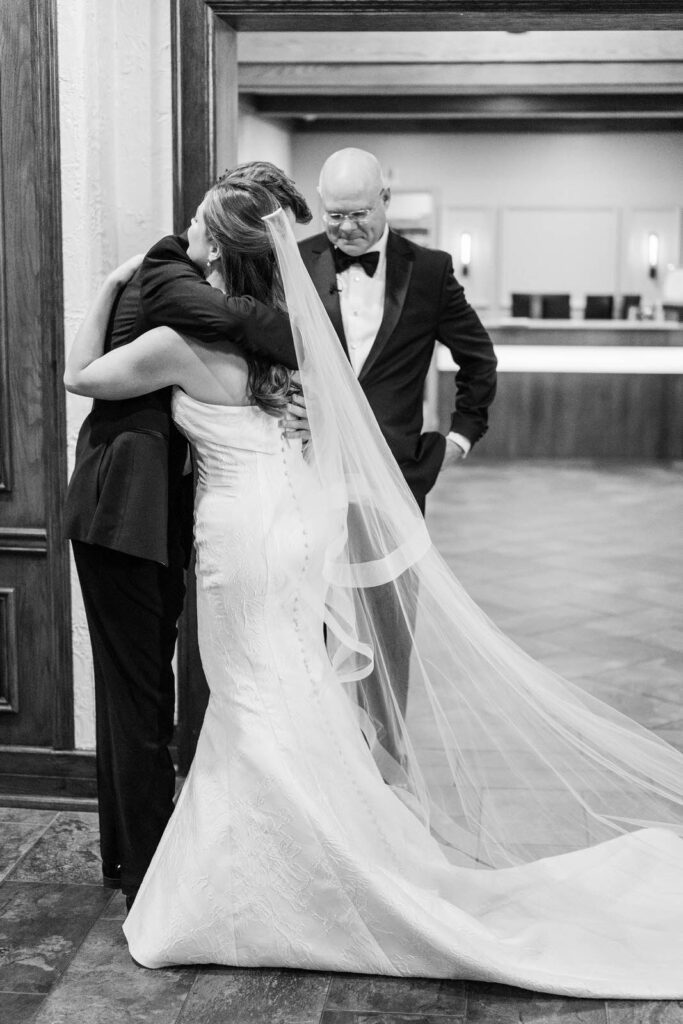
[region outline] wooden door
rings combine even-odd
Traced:
[[[59,776],[54,752],[73,748],[73,712],[69,575],[67,546],[61,537],[60,515],[66,478],[66,437],[63,374],[63,327],[58,126],[55,47],[56,17],[53,4],[6,0],[0,5],[0,793],[28,791],[39,776]]]

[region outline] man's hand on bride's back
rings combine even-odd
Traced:
[[[109,276],[112,281],[122,287],[132,278],[144,259],[144,254],[136,254],[114,269]]]
[[[304,401],[303,396],[299,394],[293,394],[290,399],[283,417],[283,427],[285,437],[291,440],[299,440],[305,443],[309,441],[311,436],[307,413]]]

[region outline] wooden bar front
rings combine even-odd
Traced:
[[[503,367],[523,365],[524,369],[502,369],[499,375],[498,393],[490,415],[490,430],[476,447],[476,458],[574,458],[672,460],[683,458],[683,324],[659,322],[603,321],[536,321],[520,319],[497,321],[487,325]],[[452,408],[454,371],[447,351],[439,352],[438,412],[440,429],[447,431]],[[562,350],[582,348],[559,372],[555,364],[562,365]],[[524,359],[506,359],[510,346],[525,347]],[[595,365],[611,364],[608,372],[596,372]],[[643,371],[632,369],[630,356]],[[671,349],[669,359],[663,349]]]

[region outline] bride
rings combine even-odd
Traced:
[[[101,355],[114,286],[134,271],[136,260],[116,270],[86,318],[70,353],[65,380],[70,390],[100,398],[130,397],[173,384],[173,417],[193,446],[198,478],[195,511],[199,641],[211,695],[194,761],[174,812],[124,927],[132,957],[145,967],[207,963],[494,981],[575,996],[680,999],[683,986],[683,754],[535,662],[504,636],[469,599],[431,545],[426,527],[379,430],[301,262],[286,217],[262,187],[246,183],[228,210],[208,192],[189,231],[190,258],[216,261],[211,283],[235,295],[250,287],[265,289],[274,305],[286,303],[293,326],[312,439],[305,449],[284,439],[279,414],[295,385],[288,372],[275,369],[257,380],[234,346],[205,346],[162,327],[111,353]],[[369,591],[382,584],[395,617],[412,636],[409,707],[404,718],[391,691],[391,677],[403,646],[375,629]],[[362,689],[368,679],[383,690],[383,704],[393,709],[390,724],[370,721]]]

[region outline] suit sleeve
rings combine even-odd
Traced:
[[[107,352],[127,343],[135,338],[142,331],[137,329],[138,325],[140,290],[140,270],[138,269],[132,278],[118,294],[113,304],[109,320],[105,342],[105,351]]]
[[[459,367],[455,379],[455,405],[450,429],[463,435],[473,444],[486,433],[488,422],[488,409],[496,393],[496,370],[497,362],[492,343],[478,316],[466,300],[463,287],[455,280],[451,258],[447,257],[442,282],[440,315],[437,330],[437,338],[448,348]]]
[[[208,284],[186,254],[185,243],[175,236],[168,236],[155,245],[147,254],[140,270],[140,295],[143,313],[149,326],[169,326],[202,342],[216,342],[229,339],[244,349],[246,353],[296,370],[297,364],[289,320],[286,316],[248,296],[228,297]]]

